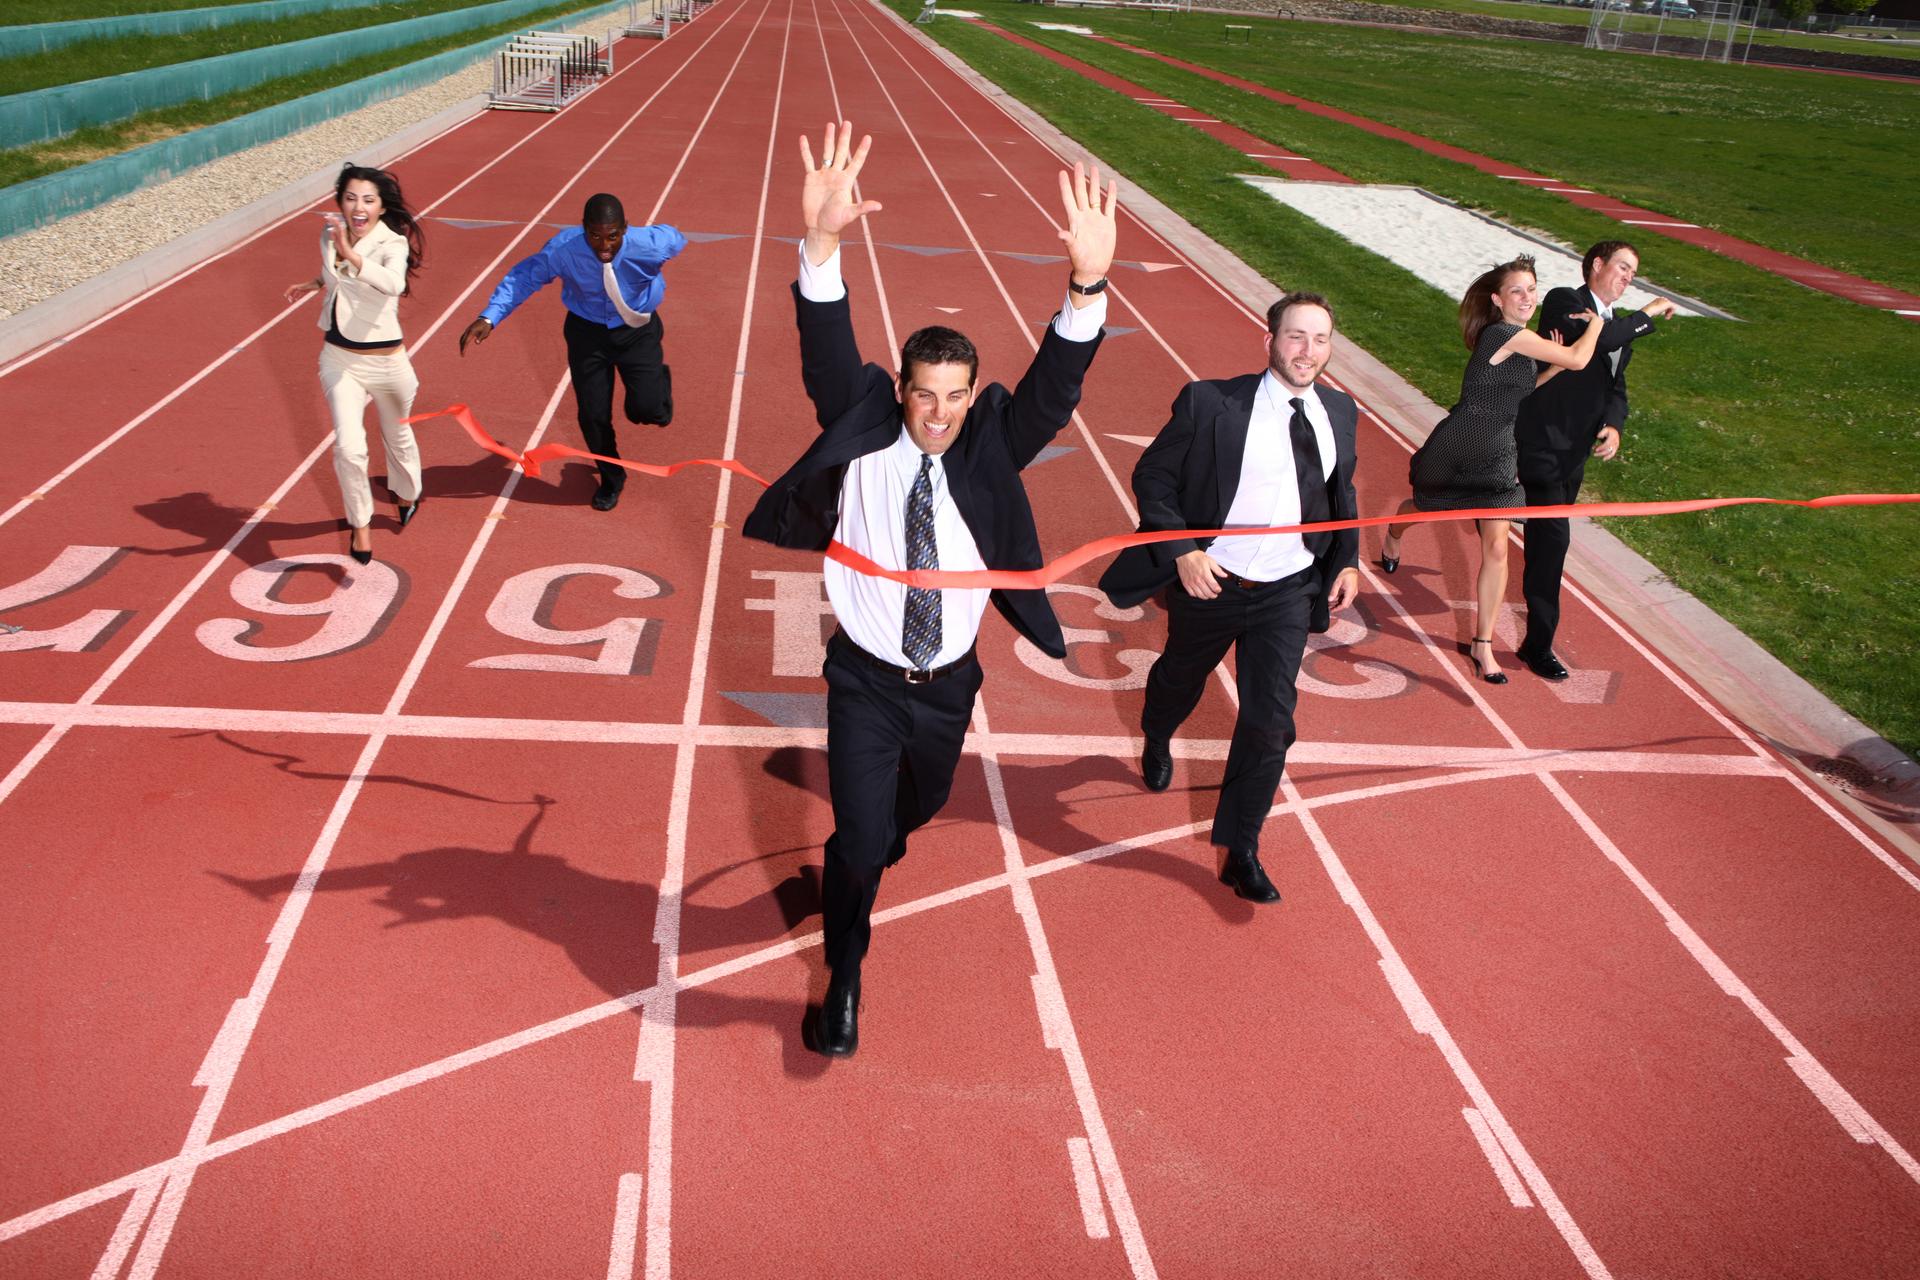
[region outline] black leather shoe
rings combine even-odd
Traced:
[[[860,974],[855,970],[843,980],[838,974],[831,977],[816,1025],[816,1044],[819,1052],[829,1057],[848,1057],[855,1052],[858,1042],[858,1012],[860,993]]]
[[[618,505],[623,487],[611,485],[603,481],[599,486],[591,501],[591,506],[598,511],[610,511]]]
[[[399,508],[398,515],[398,524],[403,529],[412,522],[417,514],[422,498],[417,498],[410,504]]]
[[[357,527],[349,526],[349,555],[357,563],[364,566],[370,564],[374,558],[372,548],[362,549],[352,547],[352,535],[361,531],[367,526]]]
[[[1281,896],[1268,877],[1255,852],[1248,849],[1230,849],[1220,876],[1221,882],[1232,888],[1238,897],[1257,903],[1270,903],[1279,901]]]
[[[1551,681],[1562,681],[1569,678],[1570,671],[1551,650],[1538,655],[1522,650],[1516,653],[1531,672],[1542,678]]]
[[[1141,766],[1144,784],[1149,791],[1164,792],[1170,785],[1172,774],[1172,762],[1169,743],[1164,740],[1158,740],[1148,737],[1145,742],[1141,760]]]

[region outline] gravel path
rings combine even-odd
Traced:
[[[483,61],[431,85],[336,118],[252,149],[234,153],[182,175],[39,228],[0,241],[0,319],[10,316],[308,176],[335,156],[341,163],[391,135],[488,91],[491,66]],[[560,27],[600,34],[620,23],[615,15],[605,15]]]

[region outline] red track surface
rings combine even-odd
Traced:
[[[885,884],[857,1058],[829,1065],[800,1047],[799,1024],[821,989],[814,874],[826,832],[819,564],[738,537],[752,487],[707,471],[630,485],[617,513],[590,511],[588,469],[522,482],[439,423],[425,429],[428,505],[404,535],[380,525],[377,569],[346,576],[307,306],[282,309],[277,289],[309,272],[313,230],[303,215],[0,376],[17,430],[0,487],[1,615],[32,630],[0,643],[0,912],[9,959],[0,1065],[0,1275],[915,1275],[1888,1276],[1920,1272],[1920,1102],[1911,1030],[1920,1023],[1920,877],[1831,808],[1615,621],[1571,599],[1564,645],[1582,680],[1483,690],[1454,651],[1470,574],[1466,539],[1424,531],[1307,660],[1300,747],[1266,846],[1286,904],[1254,911],[1219,887],[1204,833],[1233,712],[1223,684],[1179,738],[1175,790],[1150,796],[1136,782],[1138,687],[1164,625],[1151,609],[1115,615],[1081,586],[1057,591],[1073,648],[1065,667],[1022,655],[997,619],[984,629],[985,699],[952,804]],[[429,269],[407,309],[426,406],[464,399],[511,442],[573,437],[555,295],[543,295],[463,361],[452,340],[499,272],[601,188],[694,234],[663,308],[680,414],[667,433],[623,435],[642,460],[734,455],[769,473],[808,438],[790,311],[798,133],[845,114],[878,138],[869,191],[888,206],[846,262],[867,352],[948,314],[982,345],[987,377],[1016,377],[1061,286],[1052,227],[1057,159],[881,11],[849,1],[727,0],[559,117],[479,117],[396,165],[431,217]],[[1110,330],[1077,424],[1028,476],[1050,553],[1131,523],[1124,476],[1182,380],[1252,367],[1259,324],[1150,229],[1125,221]],[[1360,471],[1363,510],[1387,510],[1403,491],[1404,446],[1369,418]]]

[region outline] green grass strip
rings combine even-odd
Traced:
[[[143,114],[111,125],[84,129],[46,143],[0,151],[0,188],[17,184],[310,94],[440,53],[527,28],[594,5],[596,1],[566,0],[550,7],[522,15],[510,21],[480,27],[290,77],[266,82],[239,92]]]
[[[1808,290],[1707,251],[1649,235],[1638,237],[1649,276],[1741,316],[1744,322],[1676,320],[1644,344],[1633,367],[1633,409],[1620,459],[1588,468],[1589,496],[1631,501],[1723,495],[1789,496],[1920,489],[1920,325]],[[1911,754],[1920,744],[1920,579],[1912,549],[1920,544],[1920,511],[1900,507],[1821,513],[1747,507],[1697,516],[1607,522],[1611,531],[1859,718]],[[923,29],[1012,95],[1026,103],[1272,281],[1327,292],[1339,309],[1341,330],[1443,405],[1454,403],[1466,358],[1455,327],[1455,299],[1249,187],[1234,176],[1256,166],[1237,151],[968,23],[941,20]],[[973,0],[970,6],[1011,28],[1365,181],[1410,183],[1577,246],[1619,234],[1619,224],[1540,192],[1093,42],[1027,26],[1034,10],[995,0]],[[1363,471],[1392,492],[1405,485],[1405,458],[1396,450],[1377,450],[1361,459]],[[1431,555],[1431,541],[1416,532],[1410,555]],[[892,0],[904,17],[918,12],[911,0]],[[1127,429],[1150,433],[1161,424],[1143,419]],[[1409,70],[1409,93],[1429,91]]]
[[[220,7],[246,0],[7,0],[6,17],[9,24],[27,24],[189,9]]]
[[[1393,7],[1442,11],[1587,28],[1591,21],[1591,9],[1572,4],[1540,3],[1535,0],[1393,0]],[[1813,34],[1766,27],[1752,33],[1752,44],[1800,48],[1836,54],[1920,59],[1920,48],[1901,44],[1890,38],[1873,38],[1876,29],[1855,22],[1850,29],[1868,35],[1866,39],[1849,36]],[[1704,3],[1694,6],[1702,15],[1695,19],[1667,18],[1663,24],[1657,16],[1638,13],[1608,13],[1607,29],[1678,39],[1703,39],[1709,30]],[[1738,61],[1748,42],[1750,29],[1742,25],[1735,37],[1732,56]],[[1725,39],[1726,23],[1712,24],[1715,49]],[[1886,28],[1884,34],[1891,37],[1893,28]]]
[[[475,6],[488,0],[412,0],[316,13],[176,35],[139,36],[81,42],[31,56],[0,59],[0,95],[13,94],[220,55]]]

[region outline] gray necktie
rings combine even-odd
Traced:
[[[908,588],[903,631],[903,649],[912,668],[926,671],[941,648],[942,629],[940,589]],[[908,499],[905,517],[907,569],[937,570],[939,566],[935,534],[930,472],[932,457],[924,454]]]

